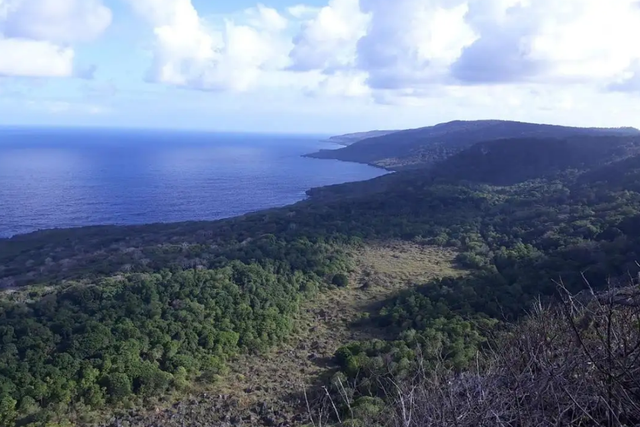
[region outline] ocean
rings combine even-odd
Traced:
[[[385,171],[365,165],[328,160],[305,158],[300,155],[324,148],[338,147],[316,136],[270,135],[147,130],[37,128],[0,128],[0,238],[45,229],[110,224],[134,224],[222,219],[262,209],[287,205],[304,199],[306,190],[313,187],[368,179],[383,175]]]

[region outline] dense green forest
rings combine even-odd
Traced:
[[[456,249],[458,262],[469,274],[422,284],[391,299],[368,322],[391,333],[395,339],[346,343],[335,355],[351,405],[376,408],[385,396],[378,378],[388,374],[399,380],[411,377],[419,369],[432,369],[443,364],[457,372],[464,371],[508,324],[520,321],[538,298],[551,299],[558,293],[554,281],[563,283],[569,293],[583,290],[587,282],[597,289],[637,273],[640,256],[640,141],[637,137],[604,137],[502,140],[479,144],[430,169],[394,173],[374,180],[310,191],[311,199],[292,206],[219,222],[52,230],[0,241],[0,281],[9,291],[0,305],[0,425],[9,425],[55,419],[72,408],[79,411],[115,406],[186,388],[193,381],[212,381],[225,370],[225,363],[236,354],[259,352],[283,342],[290,332],[301,297],[343,285],[352,265],[345,249],[375,240],[398,239]],[[359,419],[348,406],[339,407],[341,418]]]
[[[132,400],[152,398],[174,389],[184,389],[194,380],[211,382],[225,370],[227,360],[240,352],[256,353],[282,341],[292,329],[292,317],[301,298],[310,297],[325,283],[334,282],[340,284],[350,263],[343,253],[329,245],[305,243],[286,245],[294,249],[288,260],[285,247],[271,236],[265,236],[241,257],[252,257],[252,262],[217,261],[226,266],[215,269],[189,268],[162,269],[155,273],[130,273],[90,280],[67,281],[53,289],[36,287],[9,294],[0,303],[0,425],[11,425],[14,421],[39,423],[57,419],[59,414],[100,409],[106,405],[131,404]],[[267,248],[271,257],[266,259],[260,248]]]

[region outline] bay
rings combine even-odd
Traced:
[[[335,148],[320,136],[243,134],[177,131],[73,128],[1,128],[0,133],[0,238],[42,229],[61,228],[108,224],[135,224],[197,220],[212,220],[235,216],[257,210],[290,204],[304,199],[306,190],[313,187],[368,179],[383,175],[385,171],[361,164],[306,158],[300,155],[324,148]]]

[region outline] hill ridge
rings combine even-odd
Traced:
[[[359,140],[345,147],[335,150],[325,150],[305,155],[312,158],[333,159],[362,163],[391,170],[396,170],[429,167],[474,144],[490,140],[519,137],[563,138],[577,135],[604,136],[608,135],[627,136],[640,135],[640,130],[630,127],[605,128],[591,127],[581,127],[502,120],[456,120],[430,126],[404,130]]]

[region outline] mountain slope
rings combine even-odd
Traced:
[[[563,139],[555,138],[509,138],[480,142],[457,153],[428,169],[404,170],[366,181],[342,184],[311,189],[306,193],[316,200],[326,201],[354,197],[362,198],[375,193],[395,192],[413,188],[420,188],[435,181],[459,182],[463,181],[493,185],[511,185],[529,180],[547,177],[570,170],[583,171],[590,170],[586,176],[597,176],[602,167],[614,163],[599,174],[607,176],[620,175],[615,169],[630,162],[632,164],[640,153],[640,136],[574,136]],[[627,158],[627,162],[617,162]]]
[[[430,166],[478,142],[507,138],[564,138],[577,135],[599,136],[608,135],[640,135],[640,131],[633,128],[581,128],[495,120],[483,120],[479,121],[455,121],[417,129],[406,130],[358,141],[346,147],[336,150],[324,150],[307,155],[311,158],[335,159],[369,164],[393,170]]]
[[[434,166],[432,175],[441,178],[477,182],[494,185],[510,185],[533,179],[546,177],[569,170],[585,171],[640,154],[640,137],[592,136],[581,136],[563,139],[549,138],[526,138],[497,140],[478,143]]]

